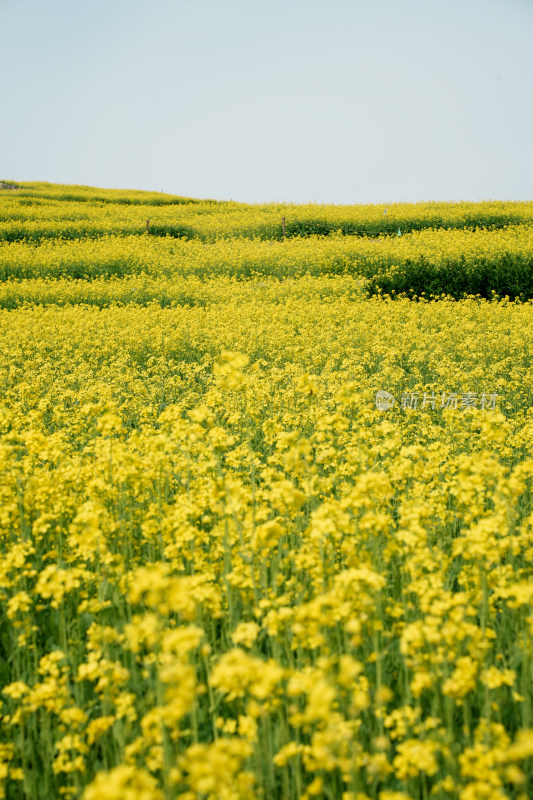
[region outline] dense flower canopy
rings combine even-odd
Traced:
[[[530,797],[533,750],[533,506],[533,305],[502,299],[392,299],[365,291],[375,271],[399,270],[418,253],[435,266],[531,259],[530,204],[399,208],[396,214],[442,228],[374,239],[336,235],[275,241],[225,236],[237,218],[256,236],[281,210],[172,200],[159,206],[168,224],[181,224],[186,213],[206,238],[179,239],[128,232],[161,197],[99,193],[33,186],[0,198],[11,214],[0,226],[0,463],[0,797],[62,797],[89,800],[282,800],[417,800],[422,797],[499,800]],[[338,227],[376,225],[381,208],[322,210]],[[66,239],[60,233],[101,220],[98,236]],[[477,213],[475,225],[508,213],[510,226],[463,230]],[[389,408],[376,407],[380,390],[396,398]],[[309,207],[293,208],[301,220],[319,213]],[[16,225],[31,235],[10,241]]]

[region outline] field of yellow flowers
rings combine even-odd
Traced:
[[[0,195],[0,799],[116,800],[527,800],[533,793],[533,302],[503,296],[511,279],[527,299],[533,262],[533,203],[425,204],[382,207],[245,206],[154,194],[23,183]],[[278,232],[282,216],[303,224],[283,241]],[[481,274],[487,278],[480,291],[469,291]]]

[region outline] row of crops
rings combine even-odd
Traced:
[[[433,228],[455,229],[500,228],[508,225],[527,224],[533,222],[533,204],[525,202],[433,203],[343,206],[310,204],[302,205],[280,204],[250,205],[233,202],[202,201],[156,193],[90,189],[86,187],[62,187],[46,184],[15,184],[19,189],[2,192],[2,222],[0,240],[12,241],[24,239],[97,237],[106,234],[122,234],[141,235],[146,232],[146,221],[151,235],[201,240],[207,242],[222,238],[283,239],[283,218],[286,236],[330,235],[335,232],[358,235],[394,235]]]
[[[415,204],[381,207],[248,206],[145,193],[33,184],[0,190],[0,796],[10,800],[433,800],[528,800],[533,791],[533,303],[514,300],[531,298],[532,204]],[[154,235],[144,223],[172,226],[190,225],[192,236]],[[310,228],[291,235],[290,218],[303,220]],[[329,231],[311,230],[326,219]]]
[[[403,294],[410,297],[447,295],[456,298],[471,294],[489,298],[493,296],[530,299],[533,289],[533,203],[398,204],[386,206],[247,206],[235,203],[199,202],[170,196],[135,192],[130,193],[40,184],[21,185],[19,189],[0,193],[0,281],[43,278],[47,279],[89,279],[140,275],[177,281],[194,276],[201,278],[224,276],[241,280],[257,276],[280,280],[310,276],[341,275],[357,278],[368,293]],[[10,286],[7,302],[16,304],[26,289]],[[57,288],[59,303],[63,288]]]

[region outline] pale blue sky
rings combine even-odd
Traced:
[[[533,200],[533,0],[143,0],[0,0],[2,80],[0,84],[0,178],[167,191],[183,195],[254,202],[271,201],[357,203],[369,202],[502,199]]]

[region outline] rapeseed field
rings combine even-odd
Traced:
[[[533,203],[421,204],[383,207],[249,206],[153,194],[22,183],[0,196],[0,798],[114,800],[528,800],[533,789]]]

